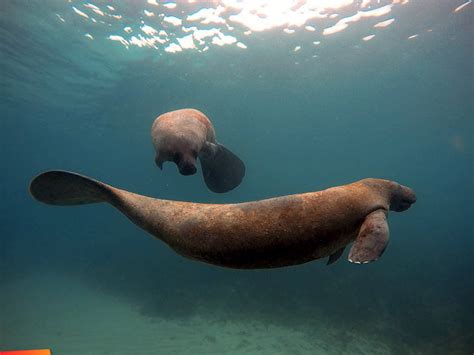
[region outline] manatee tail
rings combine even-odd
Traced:
[[[46,204],[59,205],[77,205],[104,202],[110,202],[113,197],[112,187],[90,178],[71,172],[56,170],[58,171],[47,171],[35,177],[31,182],[29,188],[31,195],[37,200]]]
[[[245,174],[245,166],[241,159],[221,144],[215,144],[213,151],[213,154],[209,154],[204,156],[200,156],[201,165],[204,179],[206,184],[211,191],[218,193],[228,192],[238,186],[241,182]]]

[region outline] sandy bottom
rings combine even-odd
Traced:
[[[340,340],[342,324],[336,328],[322,322],[319,329],[312,323],[312,335],[284,324],[270,324],[255,319],[236,318],[229,314],[208,315],[205,310],[197,311],[191,316],[177,319],[146,316],[123,299],[118,299],[94,289],[80,281],[57,273],[38,272],[2,285],[0,300],[2,307],[1,316],[0,349],[5,350],[12,349],[51,348],[54,354],[194,354],[376,354],[389,354],[395,352],[374,336],[364,338],[359,336],[345,337],[343,344]]]

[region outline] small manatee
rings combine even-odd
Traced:
[[[240,184],[245,174],[245,165],[237,156],[228,149],[217,142],[214,128],[210,120],[200,111],[193,109],[182,109],[161,114],[154,122],[151,131],[152,140],[156,153],[155,162],[160,169],[165,161],[171,161],[175,163],[182,175],[192,175],[196,173],[196,159],[200,159],[204,180],[210,190],[217,193],[223,193],[232,190]]]

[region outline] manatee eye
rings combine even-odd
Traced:
[[[182,157],[180,152],[176,152],[173,156],[173,162],[176,162],[174,163],[179,164],[179,161],[180,163]]]
[[[197,155],[197,151],[193,149],[192,151],[191,149],[191,155],[192,155],[194,159],[196,159],[198,154]]]

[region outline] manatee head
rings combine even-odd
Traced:
[[[187,135],[182,135],[165,137],[165,139],[159,139],[155,147],[156,149],[156,155],[155,162],[161,170],[163,162],[168,161],[174,162],[182,175],[192,175],[196,173],[196,160],[202,144],[199,139],[194,139],[196,138],[189,134]]]
[[[394,181],[382,179],[367,178],[362,180],[361,179],[361,183],[369,187],[374,191],[384,198],[386,204],[387,204],[385,208],[389,208],[389,209],[397,212],[401,212],[407,210],[411,205],[415,203],[417,199],[415,192],[411,189]]]

